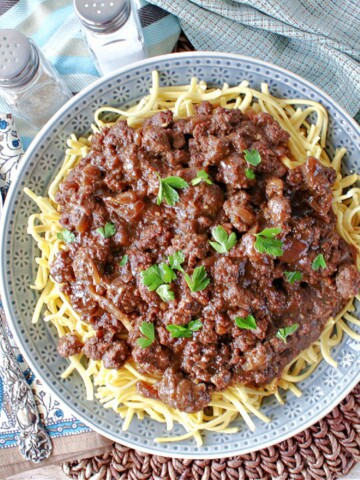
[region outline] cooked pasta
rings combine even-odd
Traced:
[[[301,382],[312,373],[323,359],[336,369],[336,363],[331,356],[331,349],[340,343],[344,334],[350,335],[354,340],[360,340],[360,336],[351,329],[352,325],[360,325],[359,321],[353,316],[355,299],[351,298],[335,318],[329,318],[320,338],[308,348],[300,353],[285,369],[280,378],[261,388],[238,385],[213,393],[209,409],[190,414],[179,411],[156,399],[145,398],[137,392],[136,383],[141,380],[154,385],[159,377],[140,374],[133,360],[128,361],[118,370],[105,368],[101,360],[89,360],[80,353],[71,357],[69,365],[62,375],[63,379],[76,372],[84,381],[87,399],[92,400],[95,396],[106,408],[115,410],[123,419],[123,430],[128,428],[134,416],[141,419],[146,415],[156,421],[165,423],[168,431],[172,430],[174,423],[180,423],[185,429],[184,435],[155,439],[159,442],[179,441],[193,437],[200,446],[202,442],[201,432],[206,431],[233,433],[238,430],[231,423],[240,415],[251,430],[255,429],[252,414],[265,422],[271,421],[260,411],[263,398],[274,395],[282,405],[281,390],[290,390],[296,397],[301,395]],[[336,170],[337,177],[333,190],[334,198],[333,209],[337,218],[337,229],[342,238],[357,249],[357,265],[360,269],[360,188],[356,185],[359,177],[356,173],[342,176],[342,159],[346,151],[343,147],[337,151],[331,160],[325,150],[328,121],[327,111],[320,103],[305,99],[281,99],[271,96],[266,83],[262,84],[260,91],[254,90],[246,80],[232,88],[226,83],[220,88],[211,88],[204,82],[193,78],[189,85],[165,87],[160,87],[158,72],[153,72],[153,84],[149,95],[145,97],[135,106],[127,110],[107,106],[99,108],[95,113],[92,128],[95,133],[114,123],[104,121],[104,115],[111,113],[121,119],[126,119],[131,127],[140,127],[145,119],[160,111],[171,109],[175,120],[195,114],[194,106],[206,100],[214,105],[239,110],[244,113],[250,108],[256,112],[268,112],[275,118],[282,128],[290,134],[289,147],[295,161],[289,158],[282,159],[289,169],[303,164],[308,156],[313,156],[323,164]],[[33,324],[42,319],[55,325],[59,337],[74,331],[83,342],[96,334],[92,327],[83,321],[57,283],[50,277],[50,267],[57,253],[64,248],[64,244],[56,235],[61,231],[59,207],[55,199],[59,185],[69,173],[91,150],[91,138],[72,136],[68,139],[65,160],[49,188],[47,197],[41,197],[27,189],[23,189],[37,204],[40,211],[29,218],[28,231],[37,243],[41,254],[36,260],[38,268],[33,288],[41,292],[32,318]],[[316,117],[315,122],[309,121],[309,116]]]

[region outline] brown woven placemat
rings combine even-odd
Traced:
[[[245,455],[215,460],[179,460],[146,454],[115,443],[110,451],[101,456],[63,464],[63,471],[71,478],[79,480],[169,480],[311,480],[334,480],[348,473],[355,464],[360,461],[360,383],[328,416],[310,428],[288,440],[269,448]]]

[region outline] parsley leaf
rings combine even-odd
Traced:
[[[283,242],[277,239],[270,239],[263,237],[258,237],[255,243],[255,249],[260,253],[265,253],[271,255],[275,257],[279,257],[283,255]]]
[[[169,285],[163,284],[156,289],[156,292],[161,298],[164,302],[168,302],[174,300],[175,298],[174,292],[171,289]]]
[[[180,337],[184,338],[188,338],[192,337],[192,332],[186,327],[188,326],[182,326],[174,324],[171,324],[165,327],[170,333],[172,338],[180,338]]]
[[[212,230],[212,235],[216,242],[209,241],[210,245],[219,253],[225,253],[229,251],[236,243],[237,239],[235,234],[233,231],[229,236],[224,228],[220,224]]]
[[[291,335],[298,329],[299,325],[296,323],[292,325],[284,328],[280,328],[276,334],[276,337],[280,339],[285,343],[287,343],[287,340],[286,340],[289,335]]]
[[[137,339],[137,343],[141,348],[145,348],[149,346],[153,343],[150,339],[142,337]]]
[[[288,282],[291,284],[295,283],[297,281],[301,281],[302,277],[302,273],[298,271],[292,271],[294,272],[289,271],[285,271],[284,273],[286,277]]]
[[[323,254],[319,254],[315,259],[312,264],[312,269],[315,271],[319,270],[319,268],[325,269],[327,266],[326,262],[324,258]]]
[[[122,267],[126,265],[128,260],[128,255],[124,255],[120,262],[119,261],[119,266]]]
[[[141,348],[145,348],[151,345],[155,340],[155,328],[153,323],[143,321],[139,328],[140,331],[143,335],[143,337],[137,339],[137,343]]]
[[[157,200],[157,204],[160,205],[164,198],[166,200],[167,204],[173,206],[178,202],[180,197],[179,196],[176,190],[170,186],[166,184],[161,183],[160,186],[158,195]]]
[[[164,302],[168,302],[174,300],[175,296],[169,285],[165,285],[170,283],[176,279],[176,274],[170,266],[164,262],[163,262],[158,265],[153,265],[145,270],[141,272],[141,276],[142,282],[151,291],[157,290],[155,291],[161,298]]]
[[[197,172],[196,178],[193,179],[191,183],[194,186],[198,184],[202,181],[210,185],[213,183],[208,175],[205,170],[201,170]]]
[[[256,320],[255,319],[252,315],[248,315],[247,317],[236,317],[235,319],[235,323],[239,328],[249,330],[256,330],[257,328]]]
[[[184,273],[184,269],[181,265],[185,260],[185,254],[181,251],[176,251],[174,254],[169,256],[168,259],[170,266],[173,270],[177,270],[183,273]]]
[[[203,290],[207,287],[210,282],[209,276],[208,278],[204,265],[199,267],[196,267],[191,277],[187,274],[185,274],[185,280],[187,284],[192,292],[202,291]]]
[[[256,177],[255,173],[252,169],[248,168],[245,169],[245,174],[246,178],[251,179],[255,179]]]
[[[148,287],[149,291],[153,291],[165,283],[170,283],[176,279],[176,274],[166,263],[162,262],[161,264],[157,265],[153,265],[145,270],[141,272],[141,276],[143,284]]]
[[[66,243],[70,243],[74,241],[75,239],[75,234],[68,230],[64,229],[59,233],[57,234],[57,238],[60,240],[65,242]]]
[[[157,174],[160,183],[158,195],[157,200],[157,205],[160,205],[163,200],[166,200],[167,204],[171,206],[175,206],[175,203],[179,201],[179,196],[176,190],[177,189],[185,188],[189,186],[189,185],[185,180],[180,177],[176,176],[170,176],[163,179]]]
[[[281,232],[281,227],[269,228],[265,229],[257,234],[253,234],[256,238],[254,246],[256,251],[260,253],[266,253],[275,257],[282,256],[284,252],[283,251],[283,243],[281,240],[273,238]]]
[[[116,229],[114,224],[110,222],[107,222],[104,227],[101,227],[95,230],[99,233],[105,238],[109,238],[113,236],[116,232]]]
[[[165,328],[170,332],[172,338],[180,338],[178,337],[188,338],[192,337],[192,333],[197,331],[201,329],[203,325],[201,321],[199,319],[195,319],[197,320],[190,321],[188,325],[182,326],[174,324],[169,325]]]
[[[159,265],[152,265],[152,266],[141,272],[141,276],[142,282],[145,286],[147,286],[150,291],[152,291],[156,290],[159,286],[163,284],[164,282],[161,276],[161,272],[158,266]]]
[[[175,273],[170,266],[163,262],[161,263],[160,263],[158,267],[159,267],[160,276],[163,281],[163,283],[170,283],[176,279],[176,275]]]
[[[201,321],[202,320],[197,319],[189,322],[188,327],[192,332],[195,332],[201,329],[203,325]]]
[[[260,164],[261,162],[261,158],[260,153],[255,149],[250,150],[252,151],[246,150],[244,150],[244,156],[247,163],[251,165],[256,166]]]
[[[273,238],[279,234],[283,230],[279,227],[276,227],[272,228],[267,228],[263,230],[257,234],[254,235],[256,236],[262,236],[266,238]]]

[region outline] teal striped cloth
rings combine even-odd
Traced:
[[[360,109],[360,0],[165,0],[148,0],[154,4],[177,16],[186,35],[197,50],[212,50],[245,54],[282,66],[306,78],[321,87],[344,107],[351,115],[355,115]]]
[[[34,40],[61,75],[72,92],[77,92],[92,83],[99,75],[90,57],[80,31],[80,23],[74,12],[72,0],[0,0],[0,28],[15,28]],[[180,27],[177,18],[163,10],[143,0],[133,0],[137,7],[144,32],[145,41],[151,56],[170,53],[177,42],[180,32]],[[27,125],[17,120],[17,124],[25,147],[29,144],[36,132],[31,131]],[[0,113],[11,113],[4,101],[0,99]]]
[[[321,87],[343,106],[354,117],[360,108],[360,0],[256,0],[150,0],[150,4],[143,0],[136,0],[146,42],[151,56],[170,52],[176,43],[180,30],[179,23],[196,49],[241,53],[280,65],[299,74]],[[77,92],[95,80],[98,76],[81,36],[78,21],[74,13],[71,0],[0,0],[0,28],[17,28],[36,42],[63,77],[72,91]],[[25,148],[34,134],[25,125],[19,124]],[[0,101],[0,113],[9,113],[5,104]]]

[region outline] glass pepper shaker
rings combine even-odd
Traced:
[[[118,68],[139,60],[146,58],[148,55],[137,11],[131,0],[103,0],[99,1],[89,0],[74,0],[74,5],[75,11],[82,25],[83,36],[93,58],[95,64],[100,74],[106,74]]]
[[[32,40],[29,39],[20,32],[13,29],[0,29],[0,94],[11,109],[11,113],[25,121],[34,128],[41,128],[53,114],[72,96],[60,79],[55,71]]]

